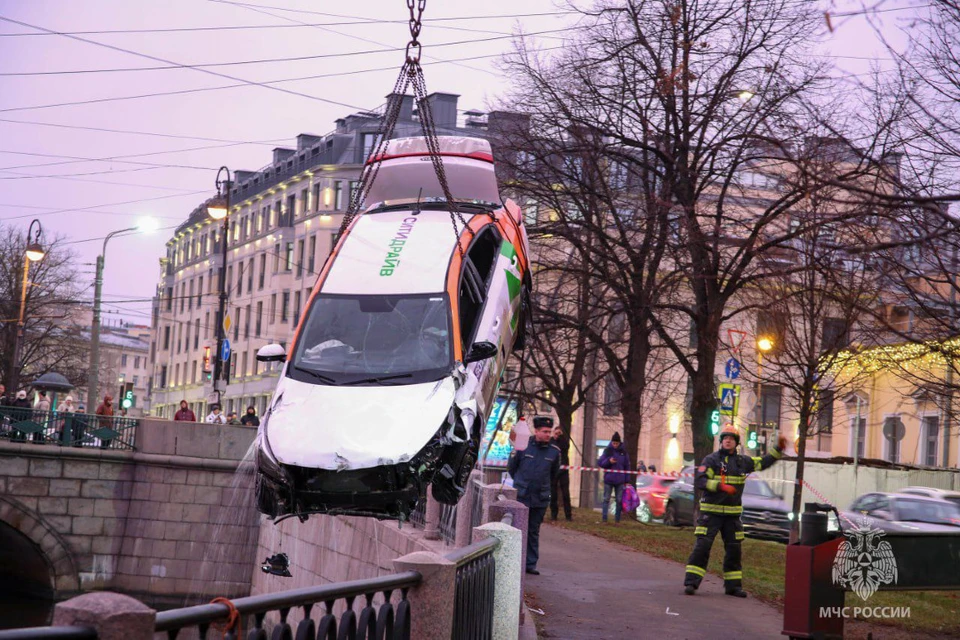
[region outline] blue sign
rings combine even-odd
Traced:
[[[222,345],[220,357],[222,362],[226,362],[229,361],[231,354],[231,347],[230,343],[228,339],[224,339]]]
[[[480,450],[481,462],[482,466],[501,467],[506,467],[513,447],[509,439],[510,433],[517,421],[517,405],[516,401],[510,403],[510,407],[506,407],[506,398],[498,397],[495,401],[494,407],[487,422]],[[506,410],[506,414],[503,419],[500,430],[494,438],[497,425],[504,410]],[[518,434],[518,437],[529,437],[529,434]],[[486,452],[489,445],[489,453]],[[482,457],[487,454],[485,459]]]
[[[726,377],[730,379],[737,379],[740,375],[741,365],[739,361],[735,358],[731,357],[726,363],[725,370]]]

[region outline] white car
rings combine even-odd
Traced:
[[[352,221],[322,268],[288,353],[276,344],[262,348],[258,360],[285,362],[276,391],[263,418],[255,445],[258,508],[270,517],[330,513],[406,519],[431,483],[436,500],[455,505],[476,462],[482,430],[493,407],[502,372],[512,351],[522,346],[530,278],[528,241],[518,205],[500,200],[489,143],[476,138],[439,138],[450,189],[467,226],[452,219],[422,137],[389,141],[364,211]]]
[[[960,506],[960,492],[942,489],[916,486],[900,489],[899,493],[914,495],[918,495],[945,500],[952,502]]]

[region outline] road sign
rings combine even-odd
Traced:
[[[229,339],[224,339],[222,345],[220,356],[222,362],[226,363],[230,360],[231,352],[231,347]]]
[[[228,334],[232,325],[231,317],[229,313],[225,313],[222,324],[224,330],[224,334]]]
[[[725,368],[726,377],[732,380],[737,379],[740,375],[741,365],[739,361],[735,358],[732,357],[727,360]]]
[[[720,402],[720,414],[730,416],[736,416],[738,411],[740,389],[740,385],[724,383],[719,385],[718,391]]]

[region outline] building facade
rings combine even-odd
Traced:
[[[219,383],[224,411],[241,413],[252,405],[261,416],[275,387],[280,366],[257,363],[256,352],[271,342],[286,347],[303,313],[315,281],[335,243],[364,162],[377,143],[382,112],[356,113],[336,121],[335,131],[323,136],[299,134],[294,148],[274,148],[272,162],[259,171],[235,171],[231,197],[226,265],[222,265],[222,222],[209,219],[204,202],[194,210],[168,241],[153,307],[154,330],[151,338],[153,415],[171,418],[185,399],[201,421],[216,400],[211,379],[216,355],[220,270],[225,267],[229,327],[226,336],[230,343],[229,383]],[[486,122],[478,112],[466,112],[466,121],[458,122],[457,95],[436,92],[428,97],[439,135],[486,136]],[[387,105],[401,101],[394,137],[422,136],[412,96],[390,96]]]

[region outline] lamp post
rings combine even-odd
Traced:
[[[757,429],[763,434],[764,438],[763,450],[766,451],[766,439],[767,435],[763,418],[762,387],[762,366],[763,354],[772,350],[774,346],[774,342],[772,338],[767,336],[759,336],[756,343],[757,351],[757,361],[758,365],[756,385]]]
[[[91,328],[91,340],[90,361],[88,373],[88,381],[87,408],[91,413],[97,405],[100,358],[100,339],[103,274],[107,244],[112,237],[121,234],[139,231],[151,231],[156,228],[151,220],[144,220],[140,225],[111,232],[104,239],[101,254],[96,257],[96,269],[92,327]]]
[[[216,322],[217,328],[217,344],[214,362],[213,381],[213,391],[217,396],[217,403],[222,408],[219,381],[222,375],[225,364],[222,360],[223,345],[226,338],[226,330],[224,326],[227,298],[226,279],[227,245],[229,230],[230,190],[232,186],[231,171],[223,165],[218,171],[216,179],[217,197],[208,203],[207,208],[208,215],[214,220],[223,220],[221,235],[221,244],[222,262],[219,275],[219,304]],[[225,174],[225,179],[220,178]]]
[[[25,307],[29,282],[29,271],[30,263],[42,260],[45,255],[45,251],[40,242],[42,235],[42,226],[38,219],[34,219],[29,226],[26,238],[26,244],[18,321],[12,361],[12,366],[9,383],[13,395],[17,392],[19,384],[20,366],[20,360],[24,336],[25,316]]]

